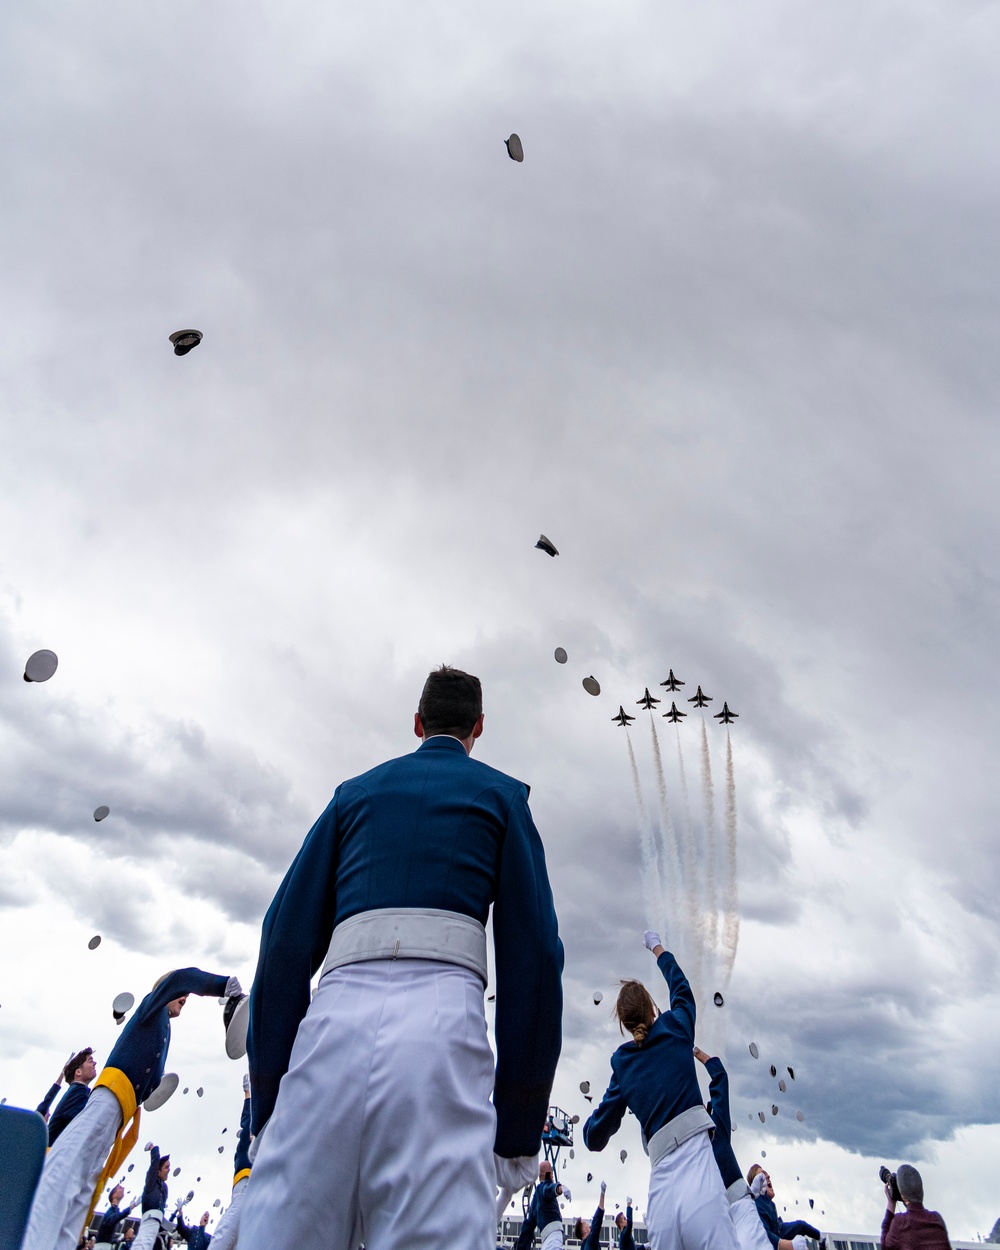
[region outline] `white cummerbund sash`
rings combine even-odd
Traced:
[[[752,1197],[749,1187],[744,1179],[740,1178],[727,1187],[726,1192],[726,1196],[730,1204],[732,1204],[746,1197]]]
[[[541,1241],[544,1242],[545,1238],[557,1231],[564,1233],[564,1228],[562,1220],[551,1222],[541,1229],[538,1235]]]
[[[335,968],[354,963],[376,960],[422,959],[456,964],[477,973],[485,984],[487,980],[487,941],[484,926],[471,917],[445,910],[410,908],[372,910],[357,914],[338,924],[333,933],[321,976]]]
[[[648,1153],[652,1166],[674,1151],[687,1140],[701,1132],[712,1130],[715,1126],[704,1106],[698,1105],[682,1112],[653,1134],[648,1143]]]

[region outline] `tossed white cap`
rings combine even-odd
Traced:
[[[93,816],[95,822],[99,822],[105,819],[110,813],[110,808],[106,805],[102,805],[95,809]]]
[[[48,681],[54,674],[58,666],[58,657],[52,650],[43,649],[30,654],[25,666],[24,675],[24,681],[38,683]]]
[[[169,340],[174,346],[175,355],[182,356],[188,353],[202,341],[203,335],[201,331],[194,329],[185,329],[174,332],[169,336]]]
[[[100,946],[102,939],[101,935],[98,934],[93,936],[88,942],[88,949],[92,951],[96,949]]]
[[[512,133],[509,138],[504,141],[511,159],[517,162],[523,162],[524,157],[523,148],[520,138],[516,133]]]
[[[557,647],[554,652],[555,661],[561,664],[565,664],[568,659],[568,655],[565,649],[561,647]]]
[[[583,679],[582,684],[585,691],[595,697],[600,695],[601,689],[599,682],[592,675]]]
[[[164,1075],[159,1084],[143,1103],[144,1109],[151,1112],[163,1106],[175,1092],[179,1084],[179,1076],[175,1073],[169,1073]]]

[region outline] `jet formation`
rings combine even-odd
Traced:
[[[672,723],[677,724],[689,714],[677,706],[676,701],[671,701],[669,709],[661,714]],[[689,697],[687,701],[702,709],[714,700],[698,684],[695,695]],[[651,712],[660,701],[646,686],[642,697],[635,703]],[[722,711],[713,715],[721,724],[731,725],[739,715],[728,707],[728,702],[724,702]],[[676,677],[671,668],[667,678],[658,684],[672,692],[685,685],[684,681]],[[625,712],[624,707],[620,704],[618,714],[612,717],[613,722],[625,729],[636,717]]]

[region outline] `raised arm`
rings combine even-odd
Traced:
[[[616,1074],[613,1071],[611,1080],[600,1104],[590,1116],[584,1125],[583,1133],[585,1145],[589,1150],[598,1152],[604,1149],[610,1139],[617,1131],[628,1107],[621,1093]]]
[[[166,1005],[175,999],[191,994],[202,996],[221,997],[225,995],[229,978],[224,975],[211,974],[196,968],[191,967],[172,971],[142,1001],[134,1018],[144,1023],[156,1016]]]
[[[497,986],[495,1028],[497,1054],[494,1096],[497,1124],[494,1150],[502,1157],[511,1158],[537,1154],[561,1044],[563,954],[541,840],[529,813],[526,790],[522,786],[514,796],[508,813],[493,920]]]
[[[707,1057],[703,1062],[710,1077],[709,1093],[711,1102],[711,1115],[717,1131],[723,1134],[728,1141],[732,1131],[729,1097],[729,1083],[728,1074],[721,1060],[717,1057]],[[700,1058],[700,1052],[696,1049],[696,1057]]]
[[[696,1008],[695,1000],[688,981],[672,953],[664,949],[658,934],[648,930],[645,935],[645,944],[654,954],[661,972],[669,988],[670,1008],[674,1021],[690,1039],[693,1045],[695,1030]]]
[[[252,1092],[252,1131],[258,1134],[271,1115],[281,1079],[286,1072],[296,1033],[310,1003],[310,980],[325,959],[332,934],[336,909],[335,883],[338,849],[337,817],[338,789],[327,808],[312,827],[273,899],[264,920],[257,968],[250,998],[250,1018],[247,1042]]]

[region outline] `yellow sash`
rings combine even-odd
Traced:
[[[114,1175],[133,1149],[138,1137],[141,1112],[137,1105],[134,1087],[128,1077],[117,1068],[105,1067],[95,1081],[94,1089],[102,1086],[111,1090],[119,1102],[122,1114],[122,1122],[105,1165],[97,1182],[84,1225],[84,1231],[89,1226],[97,1203],[110,1176]]]
[[[233,1182],[233,1188],[241,1180],[251,1175],[251,1168],[245,1168],[236,1173]]]

